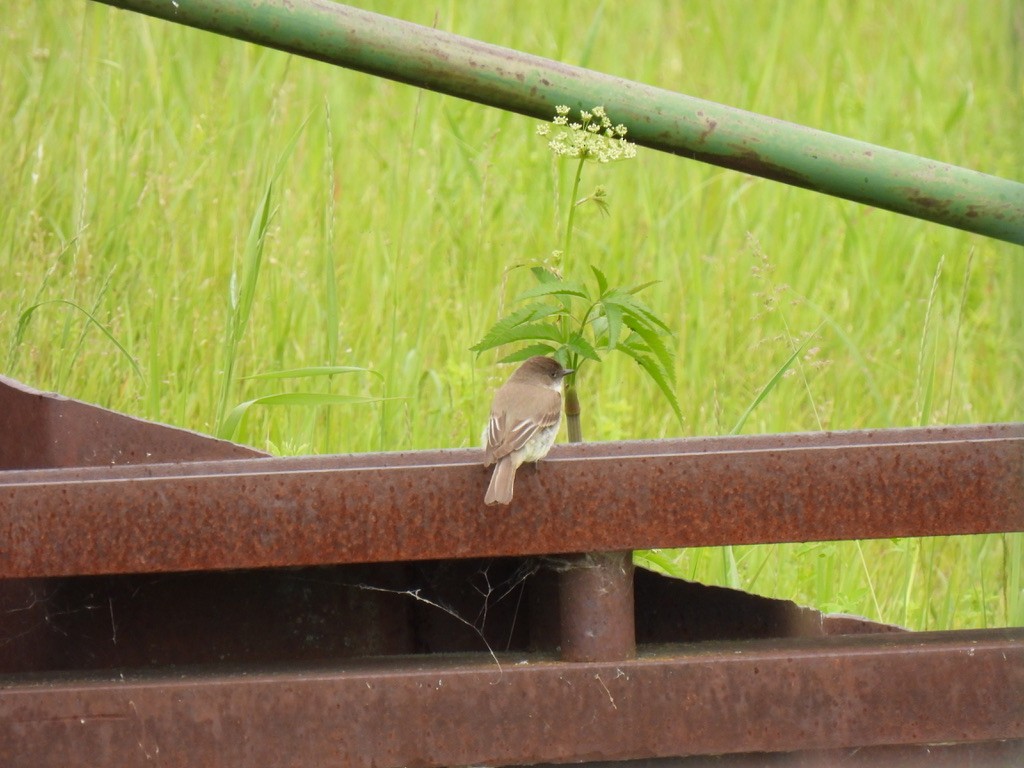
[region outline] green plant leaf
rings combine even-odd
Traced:
[[[528,340],[546,340],[561,343],[563,339],[560,329],[556,325],[548,323],[525,323],[507,327],[503,326],[499,328],[501,321],[488,332],[483,340],[469,349],[478,353],[509,343]]]
[[[258,212],[252,219],[242,259],[240,279],[237,266],[232,269],[229,286],[229,310],[224,345],[224,355],[221,391],[217,405],[216,422],[222,425],[227,411],[230,389],[234,382],[234,371],[239,346],[249,321],[262,261],[266,235],[272,215],[271,204],[274,178],[266,184]],[[283,163],[283,157],[278,164]]]
[[[29,307],[21,313],[17,322],[14,337],[16,345],[21,343],[30,320],[35,311],[41,307],[51,304],[63,304],[80,312],[103,333],[109,341],[113,343],[130,364],[135,372],[140,378],[144,378],[141,368],[135,359],[121,343],[113,336],[112,332],[91,313],[79,305],[71,301],[63,299],[54,299],[39,302]]]
[[[591,269],[596,279],[598,288],[599,296],[603,297],[607,291],[608,287],[607,279],[603,272],[595,266],[591,265]]]
[[[539,355],[551,356],[556,351],[555,347],[545,344],[538,343],[525,347],[502,358],[497,362],[500,364],[524,361],[534,356]]]
[[[229,286],[229,311],[225,341],[221,392],[217,403],[216,423],[223,424],[228,404],[230,388],[234,382],[234,372],[239,345],[249,322],[262,263],[267,232],[276,211],[272,206],[273,188],[313,114],[311,111],[292,136],[282,153],[278,157],[271,175],[265,186],[259,207],[251,222],[243,253],[240,274],[237,266],[233,266]]]
[[[480,342],[469,349],[478,353],[495,347],[507,342],[503,339],[516,340],[513,335],[517,328],[548,316],[560,313],[564,310],[559,306],[540,303],[536,303],[516,311],[497,321],[488,331]],[[555,341],[562,341],[559,336]]]
[[[927,426],[931,419],[932,402],[933,398],[935,375],[935,362],[933,358],[927,374],[923,394],[923,399],[918,420],[920,426]]]
[[[564,286],[566,284],[562,277],[556,274],[548,268],[536,266],[531,268],[531,272],[540,285],[545,286]],[[552,291],[549,295],[553,295],[559,302],[562,311],[567,315],[571,313],[572,305],[572,298],[573,294],[556,291]],[[517,302],[529,297],[525,293],[516,298]],[[581,289],[586,290],[583,286],[577,283],[575,285]]]
[[[601,358],[593,347],[580,332],[574,332],[566,342],[564,346],[570,351],[584,358],[593,360],[599,362]]]
[[[622,326],[622,309],[618,304],[602,302],[601,307],[607,323],[607,345],[608,349],[614,349],[617,347]]]
[[[627,292],[614,290],[605,298],[605,302],[612,303],[620,307],[628,314],[645,319],[650,324],[658,327],[667,334],[672,335],[671,329],[644,303]]]
[[[329,376],[348,373],[368,373],[383,379],[383,375],[379,372],[371,369],[354,366],[311,366],[306,367],[261,373],[241,378],[245,380],[252,379],[260,380],[294,378],[309,378],[321,376]]]
[[[273,180],[267,184],[260,205],[258,215],[252,218],[244,252],[240,287],[238,271],[232,270],[231,281],[230,303],[233,311],[231,327],[236,339],[240,339],[250,317],[264,250],[265,239],[273,213],[271,207]]]
[[[549,316],[559,314],[564,314],[565,311],[561,304],[553,304],[541,302],[536,302],[529,305],[523,309],[529,309],[530,313],[524,322],[530,322],[542,319]]]
[[[275,394],[255,398],[236,405],[228,414],[218,430],[217,436],[222,439],[233,440],[242,420],[250,408],[255,405],[272,406],[302,406],[307,407],[327,405],[340,405],[363,404],[381,401],[386,398],[381,398],[323,393],[311,393],[300,392]]]
[[[741,416],[729,434],[738,434],[743,427],[748,417],[753,411],[775,387],[802,351],[812,336],[809,336],[787,359],[758,394]]]
[[[626,288],[626,292],[632,295],[634,295],[661,281],[656,280],[652,280],[632,287],[627,289]]]
[[[681,409],[673,385],[659,363],[653,356],[643,353],[643,346],[632,343],[627,338],[618,348],[634,359],[644,370],[653,381],[668,401],[679,421],[683,421]]]
[[[517,302],[548,296],[576,296],[582,298],[590,298],[583,284],[575,281],[557,281],[544,283],[521,293],[513,300]]]
[[[665,344],[662,339],[662,335],[657,328],[653,328],[645,322],[643,318],[627,313],[624,318],[624,323],[636,334],[641,338],[646,346],[655,357],[668,379],[674,383],[674,354]]]
[[[505,317],[513,321],[513,325],[536,321],[552,315],[563,314],[565,311],[561,304],[539,302],[535,302],[525,306]]]
[[[562,279],[548,269],[540,266],[536,266],[531,268],[531,272],[539,283],[544,283],[558,282]]]

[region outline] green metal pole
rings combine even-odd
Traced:
[[[564,104],[578,110],[602,104],[616,120],[628,125],[630,139],[640,145],[1019,244],[1024,244],[1024,184],[562,63],[323,0],[97,0],[112,5],[545,120],[553,118],[555,105]]]

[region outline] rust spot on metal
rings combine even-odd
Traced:
[[[766,159],[748,145],[733,145],[731,155],[704,155],[696,153],[695,158],[734,170],[809,189],[816,189],[815,184],[810,177],[796,172],[791,169],[772,162]]]
[[[942,199],[922,194],[917,190],[910,189],[906,193],[907,199],[916,205],[931,210],[945,210],[950,206],[951,201],[947,199]]]
[[[711,118],[704,119],[705,128],[698,137],[698,143],[705,143],[708,137],[714,132],[718,125],[717,121]],[[697,113],[700,115],[703,113]]]

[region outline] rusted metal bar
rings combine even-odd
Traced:
[[[1024,245],[1024,184],[596,72],[323,0],[267,0],[257,3],[228,0],[100,0],[105,3],[546,120],[552,119],[557,104],[586,109],[600,104],[629,127],[629,137],[641,145]]]
[[[339,457],[306,457],[66,470],[9,471],[0,475],[0,578],[532,555],[666,547],[1024,531],[1024,424],[975,427],[609,443],[554,448],[541,472],[523,472],[509,513],[495,515],[481,503],[488,478],[478,450],[433,451]]]
[[[60,682],[8,679],[0,682],[0,750],[10,766],[133,766],[159,759],[161,764],[402,766],[491,765],[857,747],[1024,739],[1024,629],[979,631],[967,642],[957,633],[870,635],[790,642],[768,641],[680,646],[617,663],[572,663],[514,655],[430,658],[388,663],[356,662],[283,670],[197,671],[184,680],[179,672],[85,677]]]
[[[125,465],[178,461],[196,461],[267,456],[261,451],[193,432],[139,419],[58,395],[39,391],[0,375],[0,409],[5,439],[0,440],[0,470],[39,468]]]

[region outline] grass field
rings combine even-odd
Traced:
[[[531,284],[527,270],[558,247],[569,168],[552,157],[529,119],[90,3],[43,0],[9,7],[0,52],[0,267],[0,372],[39,387],[167,423],[215,433],[231,406],[262,395],[300,391],[392,399],[362,405],[253,407],[235,439],[280,453],[348,452],[476,445],[489,403],[488,389],[506,375],[492,352],[477,358],[469,351],[514,294]],[[797,346],[813,334],[797,364],[746,421],[747,434],[1024,420],[1024,251],[1004,243],[642,149],[635,160],[585,169],[583,188],[608,187],[610,215],[581,208],[576,236],[578,268],[597,263],[615,284],[659,280],[644,296],[677,333],[676,365],[683,424],[628,359],[612,357],[581,382],[584,434],[591,440],[725,434]],[[1024,179],[1024,6],[1019,2],[902,2],[661,3],[419,2],[360,3],[393,16],[1005,177]],[[1021,535],[690,550],[658,554],[677,574],[924,629],[1024,624]],[[245,378],[270,371],[328,365],[363,367],[377,372],[288,380]],[[270,214],[262,253],[249,240],[265,203]]]

